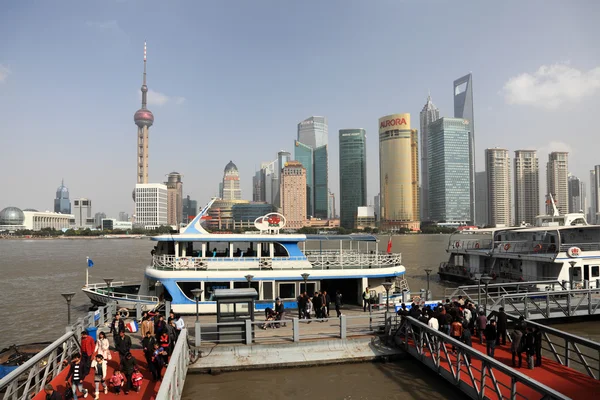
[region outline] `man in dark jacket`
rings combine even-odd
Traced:
[[[119,332],[119,335],[116,340],[115,347],[116,349],[119,353],[121,362],[123,361],[125,357],[130,351],[132,344],[130,337],[126,335],[124,330],[123,330]]]
[[[521,330],[515,328],[511,334],[512,344],[511,342],[512,364],[513,367],[517,367],[516,359],[518,356],[518,367],[521,368],[522,366],[521,348],[522,344],[523,334]]]
[[[150,365],[154,349],[154,344],[157,343],[155,337],[153,336],[152,335],[150,331],[146,331],[146,337],[144,337],[142,341],[142,345],[144,353],[146,360],[148,363],[148,365]]]
[[[342,295],[339,290],[336,291],[335,304],[335,308],[338,319],[342,314],[340,310],[340,309],[342,305]]]
[[[127,382],[124,389],[124,393],[127,394],[133,387],[132,376],[136,362],[135,358],[133,358],[132,354],[128,352],[122,360],[121,358],[121,369],[126,378]]]
[[[542,353],[541,355],[542,347],[542,333],[538,326],[536,327],[533,332],[535,343],[535,366],[542,366]]]
[[[306,308],[307,299],[306,298],[302,292],[298,297],[297,299],[298,309],[298,318],[301,319],[304,317],[304,311]]]
[[[318,292],[315,292],[314,296],[312,300],[313,306],[315,312],[315,316],[317,319],[322,318],[322,309],[321,311],[322,305],[322,301],[321,297]]]
[[[124,322],[121,318],[119,313],[117,313],[113,319],[110,326],[110,331],[113,335],[113,342],[116,346],[116,341],[119,335],[119,332],[125,330],[125,326]]]
[[[535,341],[535,337],[531,328],[529,326],[526,330],[525,341],[525,348],[527,359],[527,364],[529,369],[534,369],[534,363],[535,345],[536,345]]]
[[[45,400],[61,400],[63,399],[60,393],[55,390],[51,384],[47,384],[44,388],[44,391],[46,394]]]
[[[84,366],[81,362],[81,356],[78,352],[72,356],[72,360],[69,371],[66,377],[66,386],[71,388],[73,393],[74,399],[78,399],[76,395],[78,390],[82,393],[84,397],[87,397],[88,390],[83,388],[83,382],[85,378],[83,374],[84,370]],[[69,379],[71,379],[71,383],[69,383]]]
[[[325,299],[324,307],[326,315],[326,317],[329,317],[330,310],[330,306],[331,300],[330,295],[326,292],[328,291],[324,291],[323,293],[324,301]]]
[[[486,327],[484,331],[486,342],[486,349],[487,355],[493,358],[494,356],[496,344],[497,336],[497,329],[495,320],[491,320],[491,321]]]
[[[498,340],[498,344],[505,345],[506,345],[506,340],[507,334],[506,336],[507,328],[507,315],[503,307],[502,306],[497,314],[497,320]]]
[[[463,327],[461,341],[466,345],[472,347],[472,335],[471,331],[467,322],[463,322]],[[467,355],[467,359],[470,365],[471,361],[471,357],[468,353]]]

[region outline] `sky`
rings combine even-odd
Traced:
[[[85,197],[93,200],[93,211],[116,217],[120,210],[133,214],[132,191],[136,182],[136,128],[132,116],[140,106],[144,39],[148,44],[148,107],[156,117],[150,132],[149,181],[163,182],[172,170],[183,174],[184,193],[204,204],[217,193],[224,167],[231,159],[239,167],[243,199],[252,199],[251,178],[261,162],[274,160],[279,149],[292,152],[298,122],[312,115],[327,116],[329,124],[329,190],[339,194],[338,130],[349,128],[367,129],[368,201],[379,192],[377,118],[394,113],[411,113],[413,127],[418,129],[418,115],[430,93],[442,116],[453,117],[452,81],[470,72],[473,76],[476,154],[476,170],[483,170],[484,148],[528,149],[539,150],[542,190],[545,194],[545,164],[550,150],[569,150],[569,170],[589,184],[589,170],[600,161],[597,113],[600,108],[600,1],[509,0],[500,2],[450,0],[394,1],[323,0],[179,1],[108,0],[99,2],[72,0],[7,0],[0,5],[0,149],[3,178],[0,205],[52,211],[55,192],[63,178],[72,198]]]

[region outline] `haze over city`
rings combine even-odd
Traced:
[[[600,54],[596,46],[600,5],[593,1],[510,1],[498,4],[469,1],[373,1],[245,2],[241,1],[164,3],[153,1],[120,0],[99,3],[23,1],[0,5],[0,145],[5,173],[4,190],[0,191],[0,208],[12,206],[51,210],[55,191],[64,177],[72,198],[85,197],[94,200],[94,210],[114,216],[120,211],[133,212],[131,192],[136,182],[136,128],[132,116],[140,105],[144,39],[148,42],[148,106],[156,117],[150,132],[149,182],[163,182],[170,171],[183,173],[184,191],[203,204],[217,194],[225,165],[232,159],[239,168],[243,199],[252,199],[252,176],[262,161],[272,161],[280,149],[292,152],[298,123],[311,115],[327,116],[329,127],[329,185],[331,192],[339,193],[338,129],[363,128],[367,130],[368,202],[379,192],[378,118],[393,113],[411,113],[413,128],[418,129],[418,115],[430,93],[442,116],[453,116],[452,80],[473,73],[476,161],[476,171],[483,171],[484,148],[499,146],[510,150],[537,149],[540,162],[540,193],[545,194],[545,164],[549,151],[569,151],[569,170],[587,183],[590,168],[600,163],[594,110],[600,108]]]

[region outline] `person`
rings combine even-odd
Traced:
[[[160,337],[158,341],[159,346],[163,349],[164,353],[165,354],[161,353],[163,359],[163,363],[166,364],[168,363],[168,358],[169,350],[171,342],[170,342],[168,333],[163,333]]]
[[[539,367],[542,366],[542,353],[541,355],[542,347],[542,333],[540,329],[536,326],[533,332],[535,343],[535,366]]]
[[[146,331],[146,335],[142,340],[142,346],[145,358],[148,364],[150,364],[151,357],[154,350],[154,344],[157,343],[155,338],[151,333],[150,331]]]
[[[278,321],[284,321],[283,323],[278,324],[278,327],[282,327],[281,326],[285,327],[286,325],[285,321],[284,322],[285,315],[285,310],[284,305],[280,298],[278,297],[276,298],[275,311],[275,315],[276,313],[275,319]]]
[[[484,334],[486,341],[486,349],[487,355],[493,358],[494,356],[497,337],[497,332],[496,321],[492,320],[485,328]]]
[[[266,330],[268,328],[276,328],[272,321],[275,321],[276,315],[275,311],[271,308],[267,307],[264,312],[265,312],[265,322],[262,326],[262,329]]]
[[[116,368],[114,372],[112,377],[110,379],[110,383],[113,387],[115,391],[116,394],[119,395],[123,386],[124,386],[125,381],[125,377],[122,373],[119,368]]]
[[[142,337],[146,338],[146,333],[149,332],[153,335],[154,333],[154,325],[153,321],[151,321],[149,316],[147,315],[143,318],[141,326],[141,331]]]
[[[173,322],[175,319],[175,315],[174,311],[170,311],[169,316],[167,320],[167,324],[170,324],[172,320]]]
[[[124,331],[125,331],[125,325],[119,313],[117,313],[113,319],[110,326],[110,331],[113,335],[113,343],[116,348],[116,343],[117,339],[119,336],[119,332]]]
[[[471,331],[467,322],[465,321],[462,326],[463,326],[462,336],[461,337],[461,341],[466,345],[470,347],[472,347],[472,335]],[[471,363],[471,356],[467,352],[466,356],[469,363],[470,365]]]
[[[122,363],[124,358],[130,351],[132,344],[130,337],[126,335],[124,330],[121,330],[117,339],[115,343],[115,347],[120,357],[120,362]]]
[[[527,327],[525,337],[525,348],[527,360],[527,365],[529,369],[534,369],[534,365],[535,343],[535,337],[533,331],[531,327]]]
[[[159,315],[158,319],[155,322],[154,332],[157,339],[158,340],[161,336],[163,333],[168,332],[167,324],[164,319],[164,315]]]
[[[168,335],[169,339],[169,343],[170,345],[168,351],[169,355],[171,355],[174,350],[174,348],[177,338],[177,332],[174,319],[171,322],[167,324]]]
[[[305,296],[307,300],[306,304],[305,313],[305,318],[310,320],[311,318],[311,314],[313,310],[313,306],[311,298],[310,299],[305,291]],[[310,322],[311,321],[307,322],[310,323]]]
[[[100,354],[102,355],[104,360],[108,361],[112,359],[109,342],[104,332],[99,332],[98,337],[94,351],[95,353]]]
[[[363,312],[367,312],[367,308],[368,306],[370,311],[370,294],[369,289],[370,288],[366,287],[362,295],[363,301]]]
[[[121,362],[121,370],[125,376],[126,380],[124,388],[124,392],[126,395],[130,392],[128,391],[133,388],[132,376],[136,365],[136,361],[133,357],[131,353],[127,353],[125,357]]]
[[[180,314],[177,314],[175,319],[176,339],[178,338],[182,330],[185,329],[185,323],[183,319]]]
[[[312,300],[313,309],[314,307],[315,317],[318,319],[322,318],[322,301],[321,297],[318,292],[315,292],[315,293]]]
[[[153,379],[155,382],[161,380],[161,372],[164,365],[164,357],[168,353],[161,347],[160,347],[158,343],[154,343],[153,348],[151,352],[151,356],[149,366],[149,368],[152,374]]]
[[[341,310],[342,302],[342,295],[338,289],[336,292],[335,303],[335,308],[338,319],[342,314],[340,308]]]
[[[324,309],[325,315],[328,319],[329,318],[330,312],[330,306],[331,300],[330,295],[326,292],[328,291],[323,291],[324,305]]]
[[[143,381],[143,376],[139,369],[136,364],[136,366],[134,366],[134,371],[132,375],[132,380],[133,390],[137,392],[140,392]]]
[[[304,317],[304,311],[306,307],[306,298],[304,295],[304,293],[300,293],[300,294],[297,299],[298,314],[298,318],[301,319],[305,318]]]
[[[500,344],[504,346],[506,345],[507,331],[507,315],[503,307],[502,306],[497,314],[497,320],[498,340],[498,344]]]
[[[97,400],[99,399],[100,385],[101,384],[104,390],[104,394],[108,394],[108,387],[106,383],[107,363],[101,354],[97,354],[95,358],[91,364],[91,368],[94,372],[95,395],[94,399]]]
[[[483,333],[487,326],[487,318],[483,312],[481,312],[477,318],[477,332],[479,339],[480,343],[483,344]]]
[[[515,328],[511,334],[511,338],[512,344],[511,342],[512,365],[513,367],[517,367],[516,360],[518,357],[518,367],[520,368],[522,367],[522,363],[521,350],[523,334],[520,329]]]
[[[83,376],[87,376],[90,371],[90,367],[92,359],[96,345],[93,338],[88,334],[87,330],[83,330],[81,336],[81,360],[83,367]]]
[[[463,326],[461,322],[460,322],[458,318],[457,317],[451,325],[451,337],[456,340],[460,341],[463,335]],[[456,348],[453,344],[452,348],[452,352],[456,352]]]
[[[83,388],[84,375],[83,374],[84,369],[83,365],[81,361],[81,354],[75,353],[72,358],[69,371],[66,377],[66,386],[69,387],[70,385],[73,395],[73,400],[77,400],[77,390],[82,393],[84,398],[86,398],[88,394],[88,390]],[[69,383],[69,379],[71,379],[71,383]]]
[[[45,399],[48,400],[61,400],[63,399],[61,395],[58,391],[54,390],[54,387],[50,384],[48,384],[44,386],[44,391],[46,394]]]

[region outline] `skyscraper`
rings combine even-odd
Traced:
[[[355,218],[358,207],[367,206],[367,184],[366,161],[366,131],[363,129],[341,129],[339,133],[340,203],[340,226],[349,229],[353,229],[355,225]]]
[[[276,163],[273,167],[274,169],[274,173],[272,179],[272,199],[270,203],[276,208],[280,207],[280,188],[281,172],[286,163],[292,159],[291,153],[282,150],[278,152]]]
[[[457,118],[467,119],[470,123],[470,150],[471,166],[470,170],[471,190],[471,209],[473,213],[471,220],[475,220],[475,164],[475,132],[473,99],[472,76],[470,73],[454,81],[454,117]]]
[[[422,167],[429,170],[429,210],[430,220],[455,225],[468,225],[472,214],[470,207],[471,184],[469,175],[470,167],[470,140],[469,121],[464,119],[443,117],[432,122],[428,125],[428,138],[429,142],[426,147],[429,153],[425,158],[429,165]]]
[[[264,183],[262,175],[262,165],[259,170],[255,172],[255,174],[252,179],[252,202],[265,202],[263,188],[264,187]]]
[[[183,223],[187,223],[191,222],[196,215],[198,211],[198,204],[196,200],[192,200],[188,194],[182,201],[183,219]]]
[[[64,180],[62,180],[61,185],[57,188],[56,193],[56,197],[54,201],[54,212],[57,213],[67,214],[71,214],[71,204],[69,198],[69,193],[68,189],[64,184]]]
[[[481,227],[488,226],[488,211],[487,188],[487,176],[486,171],[481,171],[475,173],[475,183],[476,187],[475,194],[475,204],[476,208],[475,215],[475,225]]]
[[[485,156],[488,190],[488,224],[492,226],[511,226],[512,222],[511,203],[511,187],[510,160],[508,150],[496,148],[485,149]]]
[[[417,132],[410,129],[410,114],[406,114],[396,114],[385,116],[379,119],[379,144],[381,215],[381,224],[384,229],[395,230],[401,229],[420,230],[419,214],[415,215],[416,206],[413,194],[416,186],[414,180],[415,174],[413,170],[414,160],[414,143]]]
[[[314,116],[306,119],[298,124],[298,133],[295,148],[295,158],[303,164],[306,169],[307,177],[307,183],[308,213],[314,217],[323,218],[327,218],[328,212],[328,131],[327,121],[325,117],[321,117]]]
[[[329,194],[329,203],[328,210],[329,214],[328,215],[328,219],[335,219],[336,217],[336,207],[335,194],[331,192]]]
[[[582,212],[585,208],[585,185],[580,179],[573,175],[569,174],[568,179],[568,186],[569,208],[569,213],[577,213]]]
[[[241,200],[242,198],[241,194],[239,172],[236,165],[231,161],[224,167],[224,173],[221,188],[221,200]]]
[[[92,200],[85,198],[74,199],[73,206],[73,210],[74,220],[71,221],[71,225],[74,225],[75,228],[91,228],[95,227],[95,220],[92,214]]]
[[[535,225],[536,217],[539,213],[540,196],[539,189],[539,161],[535,150],[516,150],[514,161],[514,179],[515,223],[517,225],[524,223]]]
[[[168,180],[164,183],[167,187],[167,225],[179,226],[183,220],[183,198],[182,179],[182,175],[177,172],[171,172],[168,176]]]
[[[168,202],[167,187],[163,184],[137,184],[135,188],[135,220],[137,225],[147,229],[155,229],[161,226],[168,224],[167,215]]]
[[[141,87],[142,97],[142,107],[134,115],[134,121],[138,128],[137,133],[137,183],[148,183],[148,159],[149,155],[148,150],[149,132],[149,128],[153,125],[154,119],[153,113],[147,109],[147,96],[148,88],[146,82],[146,41],[144,44],[144,62],[143,83]]]
[[[306,179],[306,170],[301,162],[297,161],[289,161],[283,167],[281,177],[281,186],[280,190],[281,196],[281,206],[282,212],[286,220],[286,226],[290,228],[294,228],[298,229],[304,226],[307,216],[306,206],[307,202]]]
[[[553,152],[549,154],[549,159],[547,165],[547,192],[553,197],[556,207],[561,215],[568,213],[568,152]],[[547,210],[548,215],[553,215],[553,208],[551,203],[547,201]]]
[[[590,195],[589,208],[588,223],[592,224],[596,224],[600,223],[600,165],[596,165],[593,170],[590,171]]]
[[[422,222],[430,220],[429,213],[429,193],[428,195],[429,187],[428,153],[429,124],[439,119],[439,111],[431,101],[431,96],[428,95],[427,101],[420,113],[421,153],[421,162],[420,166],[421,178],[421,194],[420,199],[421,209],[420,213]]]

